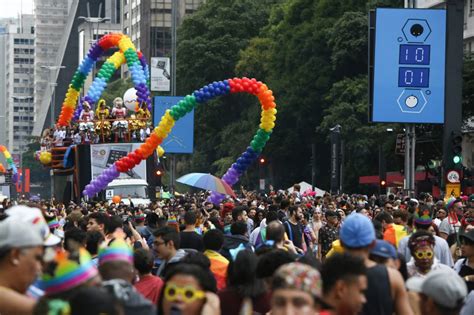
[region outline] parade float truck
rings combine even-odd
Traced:
[[[82,144],[57,147],[51,148],[52,160],[50,165],[54,178],[54,190],[56,199],[66,202],[71,200],[75,202],[81,202],[84,198],[81,193],[87,184],[102,173],[107,167],[141,145],[141,143],[102,143],[98,144]],[[90,199],[100,201],[106,200],[110,203],[117,195],[125,204],[129,204],[131,200],[134,205],[148,205],[154,197],[156,185],[154,178],[156,161],[156,157],[152,155],[127,173],[121,173],[120,177],[109,183],[106,189],[102,191],[95,197]]]

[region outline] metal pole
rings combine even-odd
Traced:
[[[453,161],[453,155],[451,139],[452,132],[460,132],[462,124],[462,88],[463,82],[462,78],[463,58],[463,43],[465,0],[446,0],[447,18],[446,48],[445,85],[445,112],[443,134],[443,157],[441,183],[443,189],[445,188],[447,171],[455,168]]]
[[[176,59],[177,51],[176,53],[177,33],[177,28],[178,6],[178,1],[172,1],[172,29],[171,62],[171,94],[172,96],[176,96],[176,66],[177,64]]]
[[[410,182],[411,178],[410,173],[411,168],[410,167],[410,149],[411,145],[409,134],[410,125],[409,127],[408,123],[405,127],[405,146],[404,167],[404,189],[406,194],[409,195],[409,191],[411,186]]]
[[[51,126],[53,129],[54,131],[55,112],[55,86],[51,83],[52,91],[51,110],[51,117],[50,122]],[[54,185],[54,172],[51,168],[50,173],[50,178],[51,192],[50,190],[51,196],[51,200],[54,196],[54,190],[55,192]],[[51,70],[50,73],[50,77],[51,77]],[[50,78],[50,82],[51,82],[51,78]]]
[[[345,192],[343,190],[344,169],[345,155],[344,144],[345,144],[343,139],[341,139],[340,146],[340,190],[339,188],[340,193],[341,193]]]
[[[411,161],[410,168],[410,177],[411,175],[410,184],[410,196],[413,197],[415,196],[416,180],[416,164],[415,160],[416,144],[416,126],[414,125],[410,127],[412,128],[411,132],[411,138],[412,142],[410,147],[411,151],[411,155],[410,157]]]
[[[176,58],[177,28],[178,5],[178,1],[174,0],[176,1],[172,1],[172,25],[171,32],[172,30],[171,55],[171,95],[176,97],[176,68],[177,62]],[[174,192],[175,177],[176,163],[175,155],[170,153],[171,157],[171,163],[170,186],[170,192]]]
[[[311,183],[313,191],[316,183],[316,163],[315,159],[316,155],[316,144],[314,143],[312,143],[312,155],[311,164],[312,170]]]

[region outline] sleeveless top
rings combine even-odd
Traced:
[[[392,315],[394,312],[394,304],[392,298],[390,282],[387,267],[381,264],[377,264],[367,270],[368,286],[366,293],[365,293],[367,301],[364,305],[361,314],[366,315]]]

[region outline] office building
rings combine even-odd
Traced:
[[[33,15],[29,15],[23,14],[17,23],[10,23],[6,28],[4,47],[4,86],[3,99],[5,103],[5,144],[12,154],[18,154],[26,150],[30,137],[35,117],[34,94],[34,90],[35,34],[34,19]]]
[[[149,63],[151,57],[157,57],[170,56],[171,52],[172,20],[172,0],[122,0],[123,11],[121,20],[123,33],[129,36],[132,40],[137,49],[141,50],[145,55]],[[177,26],[180,24],[185,15],[191,14],[196,11],[201,3],[205,2],[205,0],[178,0]],[[127,77],[128,73],[124,69],[124,76]]]

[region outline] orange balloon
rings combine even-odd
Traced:
[[[117,195],[116,195],[112,197],[112,202],[116,204],[120,203],[121,201],[121,197]]]

